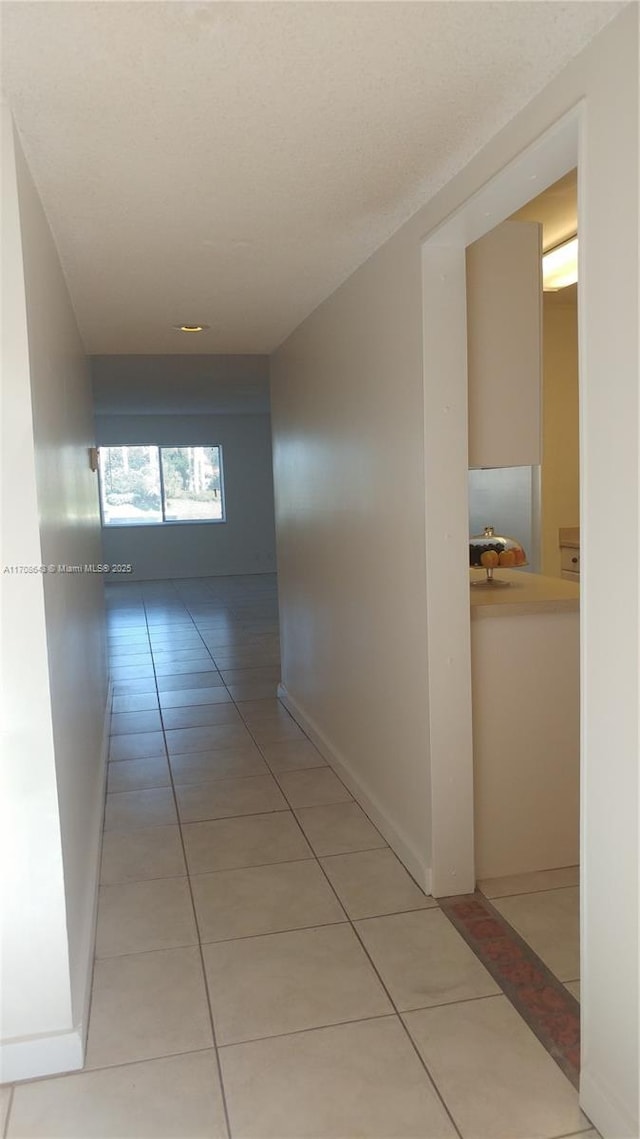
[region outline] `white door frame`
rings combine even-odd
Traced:
[[[468,539],[467,347],[465,249],[579,164],[579,143],[583,107],[581,103],[506,167],[429,236],[422,246],[424,367],[424,410],[428,648],[428,679],[430,719],[432,894],[441,897],[475,890],[473,769]],[[581,232],[581,244],[589,238]]]

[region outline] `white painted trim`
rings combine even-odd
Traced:
[[[611,1088],[604,1086],[593,1072],[587,1068],[582,1070],[580,1080],[580,1106],[587,1116],[598,1120],[598,1128],[603,1135],[618,1139],[636,1139],[638,1133],[636,1120],[627,1113],[624,1106],[615,1096]]]
[[[0,1070],[2,1074],[2,1081],[7,1083],[68,1072],[75,1071],[83,1067],[84,1059],[84,1042],[81,1028],[74,1028],[67,1031],[43,1036],[22,1038],[3,1042],[0,1046]]]
[[[466,549],[468,542],[466,300],[465,247],[487,233],[525,203],[576,166],[584,105],[581,101],[471,196],[447,221],[425,236],[422,249],[424,367],[424,410],[426,531],[426,588],[428,619],[428,704],[430,711],[431,806],[431,871],[434,896],[467,893],[475,888],[473,832],[473,756],[469,593]]]
[[[0,1070],[2,1081],[7,1083],[79,1070],[83,1067],[89,1016],[93,974],[103,827],[113,685],[109,679],[100,751],[100,792],[97,803],[95,825],[95,839],[92,861],[93,898],[91,916],[86,928],[85,945],[80,955],[84,963],[80,1005],[81,1013],[79,1021],[72,1029],[61,1032],[6,1041],[0,1043]]]
[[[425,860],[408,840],[376,798],[372,797],[345,757],[338,752],[293,696],[289,692],[281,682],[278,686],[278,697],[315,745],[323,757],[350,790],[362,808],[426,894],[431,894],[431,872]]]
[[[430,854],[433,895],[440,897],[471,893],[475,889],[471,651],[468,570],[468,477],[466,283],[464,246],[425,245],[423,252],[424,355],[424,449],[428,690],[431,799]],[[453,326],[456,335],[446,334]]]

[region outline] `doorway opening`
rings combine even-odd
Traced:
[[[423,298],[426,520],[427,546],[426,550],[432,818],[431,845],[432,893],[438,897],[474,892],[475,881],[472,700],[468,554],[469,532],[467,310],[466,249],[578,166],[578,142],[581,112],[578,106],[485,186],[427,239],[423,246]]]
[[[471,568],[471,652],[474,788],[474,845],[476,884],[492,917],[521,940],[504,967],[510,976],[522,952],[530,963],[520,996],[525,1018],[537,1001],[531,979],[553,993],[557,1009],[562,1008],[562,1033],[545,1032],[553,1054],[564,1058],[568,1075],[576,1082],[579,1070],[580,945],[579,930],[579,844],[580,828],[579,429],[577,273],[577,172],[575,168],[467,250],[469,409],[469,534],[482,535],[487,524],[516,543],[498,554],[494,542],[471,538],[474,567],[479,555],[498,563],[487,588],[487,570]],[[550,275],[550,264],[565,258],[561,277]]]

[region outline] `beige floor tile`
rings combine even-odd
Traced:
[[[226,683],[240,683],[262,681],[271,681],[278,684],[280,680],[280,668],[271,666],[264,666],[262,667],[252,667],[236,669],[225,669],[221,670],[221,674]],[[253,649],[249,649],[252,657],[258,655]]]
[[[150,653],[148,638],[133,640],[133,638],[113,640],[109,637],[107,646],[109,657],[109,661],[116,661],[121,662],[121,657],[132,657],[136,662],[136,657],[143,653]]]
[[[305,808],[354,801],[349,791],[329,767],[324,767],[279,773],[277,779],[286,797],[293,807]]]
[[[178,646],[172,646],[170,642],[153,644],[153,662],[158,676],[167,675],[180,675],[191,672],[212,671],[215,667],[206,647],[202,644],[199,649],[195,646],[184,645]]]
[[[577,1093],[552,1059],[505,997],[501,996],[492,999],[466,1002],[407,1014],[404,1019],[446,1104],[465,1139],[547,1139],[573,1132],[589,1124],[578,1108]]]
[[[156,686],[155,676],[135,680],[113,680],[113,689],[114,697],[123,695],[156,694]]]
[[[103,836],[101,884],[110,884],[184,876],[186,872],[179,827],[175,825],[146,827],[124,831],[108,831]]]
[[[111,736],[145,732],[162,731],[162,725],[158,708],[151,710],[132,711],[112,714],[110,726]]]
[[[133,828],[156,825],[169,825],[178,823],[172,788],[161,788],[150,789],[108,794],[106,800],[105,823],[105,831]]]
[[[180,661],[203,661],[210,663],[211,657],[201,642],[200,647],[195,646],[187,647],[175,647],[170,645],[166,648],[154,647],[153,656],[155,664],[170,663]]]
[[[86,1068],[97,1068],[212,1047],[213,1041],[199,950],[191,947],[128,955],[96,961],[87,1049]]]
[[[495,898],[513,895],[579,885],[579,867],[575,866],[490,879],[485,879],[478,882],[478,888],[487,898]]]
[[[225,1139],[227,1134],[215,1054],[212,1050],[165,1058],[21,1085],[17,1090],[9,1135],[11,1139],[97,1139],[208,1139]]]
[[[121,884],[100,886],[99,893],[96,945],[96,957],[101,958],[198,944],[198,937],[187,878],[168,878]]]
[[[425,894],[410,876],[392,851],[387,848],[327,857],[321,860],[323,866],[351,919],[357,919],[437,906],[436,900]]]
[[[139,646],[140,651],[136,653],[131,652],[125,653],[121,653],[117,647],[110,648],[109,657],[109,666],[111,671],[116,670],[123,666],[136,666],[143,665],[148,667],[153,665],[150,649]]]
[[[236,723],[242,724],[243,722],[237,710],[232,702],[195,704],[184,707],[170,708],[163,708],[162,718],[166,730],[174,730],[189,727],[213,726]]]
[[[253,743],[251,737],[244,724],[240,723],[209,725],[171,730],[166,731],[167,748],[170,755],[209,750]]]
[[[131,760],[126,760],[108,763],[108,771],[107,792],[112,793],[166,786],[170,786],[171,781],[168,763],[165,755]]]
[[[113,680],[118,682],[123,681],[142,679],[154,679],[154,669],[150,662],[148,665],[144,664],[132,665],[118,665],[110,668],[110,673]]]
[[[248,722],[252,722],[278,721],[294,723],[293,719],[278,699],[275,698],[270,701],[246,701],[239,703],[238,707],[244,719]]]
[[[277,683],[274,681],[248,681],[239,683],[228,682],[227,687],[234,701],[267,699],[272,698],[276,695],[277,689]]]
[[[8,1085],[4,1087],[0,1086],[0,1135],[4,1136],[6,1124],[12,1097],[12,1087]]]
[[[227,704],[232,705],[231,698],[226,688],[222,685],[215,687],[200,686],[191,689],[182,687],[169,691],[159,691],[159,700],[160,706],[163,711],[174,708],[180,708],[210,704]]]
[[[171,768],[176,785],[185,785],[248,776],[269,775],[269,770],[256,746],[250,743],[212,751],[193,752],[185,755],[172,755],[170,761]]]
[[[578,980],[574,981],[565,982],[565,986],[579,1002],[581,998],[581,982]]]
[[[318,856],[358,851],[387,846],[386,842],[361,809],[355,802],[297,809],[295,813],[313,849]]]
[[[574,980],[580,976],[579,929],[579,891],[576,886],[548,891],[496,899],[493,903],[495,907],[517,931],[545,963],[559,980]]]
[[[137,695],[121,696],[114,696],[112,704],[112,712],[117,714],[122,713],[146,710],[158,710],[158,698],[155,692],[141,693]]]
[[[261,749],[270,768],[276,773],[327,767],[326,762],[319,752],[310,741],[302,739],[300,740],[282,740],[267,743],[260,740]],[[251,724],[250,727],[253,735],[258,738],[260,734]]]
[[[165,754],[165,744],[163,732],[159,730],[150,732],[139,732],[114,736],[110,742],[110,759],[114,761],[136,759]]]
[[[227,693],[223,681],[218,672],[206,670],[198,672],[189,672],[177,675],[173,673],[166,675],[158,675],[157,680],[157,688],[160,698],[161,706],[163,703],[163,695],[167,693],[182,690],[190,691],[204,688],[208,689],[219,687],[223,693]]]
[[[158,679],[168,676],[173,677],[181,675],[189,675],[195,673],[201,674],[206,672],[217,673],[217,669],[212,660],[207,654],[196,660],[170,661],[160,662],[155,665],[155,671]]]
[[[210,942],[322,925],[346,920],[344,912],[316,861],[301,861],[222,871],[193,877],[191,881],[201,941]]]
[[[220,1055],[232,1133],[245,1139],[371,1139],[453,1139],[457,1135],[422,1065],[395,1016],[352,1024],[347,1024],[222,1048]]]
[[[201,652],[203,643],[201,638],[195,629],[170,632],[152,632],[150,638],[152,650],[161,652],[172,651],[189,650]]]
[[[182,823],[229,817],[264,813],[287,809],[287,804],[272,776],[266,775],[222,780],[194,785],[176,787],[176,797]]]
[[[292,719],[286,720],[278,718],[260,720],[256,717],[247,721],[255,738],[260,745],[286,741],[308,742],[305,733]],[[264,704],[270,704],[270,700],[264,700]],[[244,705],[239,704],[240,709]]]
[[[491,995],[501,990],[439,908],[420,911],[362,920],[356,923],[356,928],[393,999],[399,1009],[406,1010]]]
[[[253,815],[184,825],[183,834],[190,874],[200,874],[213,871],[278,863],[314,857],[291,812],[282,811],[274,814]]]
[[[333,925],[313,929],[206,945],[203,950],[219,1044],[231,1043],[389,1013],[392,1007],[352,930],[348,925]]]

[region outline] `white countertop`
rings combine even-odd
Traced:
[[[580,586],[574,582],[527,572],[507,569],[495,569],[496,579],[511,582],[509,588],[470,588],[471,619],[504,616],[529,615],[545,612],[579,612]],[[470,569],[470,581],[483,579],[486,575],[484,570]]]

